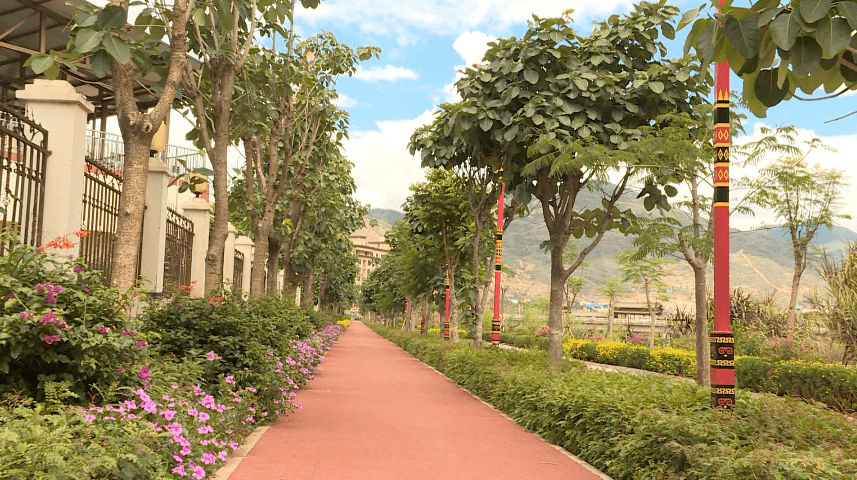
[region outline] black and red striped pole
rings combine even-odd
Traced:
[[[450,335],[450,283],[449,272],[448,267],[446,271],[445,288],[445,309],[444,332],[444,339],[449,341]]]
[[[729,230],[729,168],[731,137],[730,122],[730,73],[727,61],[716,63],[715,78],[714,135],[714,201],[713,205],[714,235],[714,330],[711,335],[711,403],[714,408],[731,411],[735,408],[734,336],[730,329]]]
[[[500,342],[500,330],[501,324],[500,320],[501,288],[502,246],[503,225],[504,213],[504,205],[505,185],[502,178],[503,172],[502,166],[499,170],[499,181],[501,188],[498,203],[498,210],[497,229],[495,237],[496,245],[495,265],[494,306],[491,335],[492,345],[498,346]]]

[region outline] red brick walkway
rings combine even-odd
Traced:
[[[230,476],[228,480],[372,479],[441,480],[482,479],[595,480],[600,478],[563,453],[524,430],[377,334],[360,322],[354,322],[327,355],[316,378],[298,393],[297,400],[304,407],[272,425]]]

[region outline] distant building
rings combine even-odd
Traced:
[[[382,239],[375,236],[367,236],[370,232],[365,229],[359,229],[348,237],[354,247],[354,251],[358,258],[358,263],[359,273],[356,282],[360,286],[367,277],[368,274],[376,268],[378,262],[382,256],[389,252],[391,246]]]

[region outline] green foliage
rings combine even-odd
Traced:
[[[109,385],[115,382],[139,386],[140,382],[135,375],[138,363],[147,356],[146,340],[151,341],[157,335],[139,334],[140,323],[125,316],[122,311],[128,305],[135,290],[123,293],[116,289],[103,286],[100,272],[92,271],[78,259],[72,260],[24,244],[4,234],[0,238],[8,248],[0,260],[0,300],[3,307],[0,313],[0,393],[15,391],[39,399],[43,398],[45,383],[52,381],[67,381],[80,402],[85,402],[98,394],[92,389],[95,384]],[[62,237],[48,244],[59,247],[67,246],[68,238]]]
[[[221,377],[234,374],[239,387],[253,386],[258,388],[271,380],[272,372],[277,369],[277,358],[285,358],[294,352],[290,341],[297,339],[304,339],[327,323],[327,319],[321,313],[302,310],[289,301],[276,297],[265,296],[257,300],[243,301],[230,296],[219,302],[208,302],[180,297],[165,305],[147,310],[143,319],[154,331],[169,332],[152,344],[163,355],[171,355],[178,358],[199,357],[210,352],[221,358],[216,362],[208,362],[202,380],[205,385],[218,386]],[[218,389],[210,387],[213,393],[219,393]]]
[[[760,358],[743,357],[736,360],[737,378],[738,387],[760,392],[766,392],[818,401],[836,410],[849,413],[857,412],[857,370],[836,365],[816,363],[768,361]]]
[[[158,447],[169,434],[155,431],[146,421],[129,419],[124,421],[103,422],[96,426],[86,421],[79,408],[51,403],[36,403],[24,402],[0,405],[0,460],[2,467],[1,478],[12,480],[24,480],[36,478],[48,480],[78,480],[88,478],[110,480],[133,480],[146,479],[157,480],[174,478]]]
[[[854,53],[853,29],[857,27],[857,2],[850,1],[810,0],[792,1],[758,0],[749,8],[728,2],[716,13],[710,8],[707,16],[697,18],[701,7],[685,13],[679,28],[693,23],[685,44],[685,54],[694,48],[705,66],[713,62],[728,61],[730,67],[743,81],[743,95],[753,113],[759,117],[765,117],[768,108],[793,97],[798,97],[798,89],[806,94],[812,94],[821,86],[826,93],[838,92],[835,97],[850,89],[857,78],[857,58]]]
[[[827,296],[815,294],[810,298],[810,304],[824,313],[830,329],[833,333],[845,346],[844,354],[842,359],[843,363],[852,362],[857,358],[857,243],[851,243],[845,250],[845,254],[839,259],[825,256],[820,272],[826,284]]]
[[[451,379],[509,415],[523,426],[562,446],[618,480],[643,479],[684,479],[733,480],[739,478],[819,479],[846,480],[857,474],[857,428],[842,416],[792,399],[738,392],[737,414],[732,415],[719,413],[710,408],[710,390],[693,384],[655,376],[629,375],[591,371],[567,362],[558,368],[548,368],[545,353],[499,351],[492,349],[474,350],[374,325],[369,325],[419,359],[438,369]]]

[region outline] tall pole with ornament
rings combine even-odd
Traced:
[[[499,168],[499,181],[501,188],[498,203],[498,208],[497,229],[495,237],[496,247],[494,281],[494,307],[492,323],[491,337],[492,345],[498,346],[500,342],[500,329],[501,325],[500,318],[501,290],[502,245],[504,210],[505,183],[503,181],[503,168]]]
[[[731,411],[735,408],[734,336],[730,328],[729,231],[729,168],[731,137],[730,114],[730,73],[728,61],[716,63],[715,78],[714,132],[714,198],[713,209],[714,231],[714,330],[711,335],[711,402],[713,408]],[[720,0],[720,6],[723,6],[724,0]]]
[[[445,286],[445,311],[444,330],[443,334],[445,340],[449,340],[450,336],[450,280],[448,267],[446,271]]]

